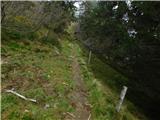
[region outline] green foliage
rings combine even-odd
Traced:
[[[130,102],[125,103],[119,115],[115,113],[115,108],[121,87],[128,82],[128,79],[123,76],[107,65],[94,55],[92,57],[91,64],[87,65],[88,54],[74,41],[73,28],[67,31],[66,28],[73,18],[73,13],[74,7],[72,2],[65,1],[57,2],[16,2],[6,3],[9,7],[5,6],[5,10],[1,11],[7,13],[5,18],[2,23],[2,61],[3,59],[2,68],[2,90],[13,88],[18,92],[26,96],[27,97],[36,99],[39,103],[35,104],[34,103],[22,100],[18,97],[8,93],[2,93],[2,119],[8,119],[15,120],[19,119],[26,120],[46,120],[61,119],[64,117],[63,113],[68,112],[74,112],[75,108],[72,107],[68,97],[68,94],[74,90],[75,85],[72,74],[72,67],[73,57],[77,57],[81,66],[82,74],[86,84],[88,92],[88,99],[91,104],[91,110],[92,118],[96,120],[107,120],[105,119],[114,120],[134,120],[145,119]],[[102,50],[105,54],[109,53],[113,59],[122,58],[126,55],[128,55],[133,52],[130,48],[132,46],[133,50],[135,50],[137,43],[124,32],[126,29],[119,21],[107,15],[107,20],[104,20],[106,13],[102,12],[108,8],[107,13],[113,15],[110,11],[114,5],[114,1],[109,4],[100,3],[98,9],[95,5],[93,11],[88,11],[82,20],[85,24],[82,28],[86,34],[87,38],[94,38],[94,48],[102,46],[103,50]],[[114,13],[120,18],[123,14],[126,9],[122,9],[125,4],[121,4],[121,12],[120,14]],[[123,36],[119,38],[122,39],[120,43],[116,41],[122,33]],[[72,35],[63,35],[65,31]],[[76,55],[72,54],[73,50],[75,51]],[[118,30],[114,29],[118,27]],[[109,52],[104,51],[109,50]],[[113,34],[115,38],[114,40]]]
[[[34,89],[28,90],[26,95],[31,98],[33,98],[37,100],[39,102],[45,102],[46,98],[45,92],[44,92],[43,88],[38,88]]]
[[[2,42],[3,42],[7,40],[22,40],[26,39],[31,40],[42,40],[42,42],[47,43],[51,43],[56,46],[60,48],[60,45],[58,40],[63,33],[64,35],[64,31],[70,23],[74,18],[74,10],[75,8],[72,1],[65,1],[67,2],[62,1],[56,2],[57,1],[47,2],[34,2],[30,1],[14,2],[9,1],[11,2],[4,1],[2,4],[3,8],[2,12],[3,12],[2,33]],[[45,32],[47,31],[42,31],[43,29],[48,31],[48,33]]]
[[[2,96],[2,118],[13,119],[19,119],[30,120],[34,119],[35,120],[46,119],[50,120],[55,119],[59,119],[63,116],[62,113],[67,111],[72,113],[75,109],[71,106],[67,97],[68,93],[72,90],[74,85],[72,80],[71,65],[72,61],[68,58],[71,54],[70,50],[73,48],[68,48],[69,42],[64,41],[60,44],[62,44],[62,49],[61,53],[60,50],[54,46],[50,44],[44,44],[37,41],[19,40],[17,41],[7,41],[2,44],[3,54],[2,58],[4,63],[2,66],[2,76],[3,74],[2,83],[3,89],[10,89],[10,86],[15,88],[17,92],[29,98],[36,99],[38,103],[34,104],[30,102],[22,100],[18,97],[8,93],[4,93]],[[44,108],[46,104],[49,104],[49,108]],[[68,49],[68,52],[64,51]]]
[[[128,81],[128,79],[103,62],[93,54],[92,55],[91,61],[89,65],[87,63],[86,65],[88,58],[88,54],[89,54],[85,48],[79,43],[81,45],[79,46],[74,45],[76,48],[77,55],[79,59],[84,80],[87,86],[88,90],[88,95],[89,93],[88,99],[92,107],[91,108],[92,118],[98,120],[124,120],[135,120],[146,119],[143,115],[139,114],[139,110],[133,105],[128,101],[125,98],[125,101],[122,106],[120,113],[115,112],[116,105],[118,102],[119,94],[123,85]]]
[[[30,114],[24,114],[22,118],[22,120],[34,120]]]
[[[1,102],[2,100],[1,106],[2,104],[1,108],[1,112],[3,112],[7,110],[10,106],[14,106],[18,104],[18,101],[17,101],[15,96],[10,95],[6,95],[2,94],[2,98]]]
[[[159,92],[159,79],[160,75],[158,71],[160,67],[159,60],[160,56],[159,51],[160,51],[159,47],[160,45],[159,36],[160,30],[159,23],[160,19],[159,15],[160,11],[160,6],[159,2],[141,2],[135,1],[128,5],[123,1],[97,1],[95,6],[92,1],[87,1],[82,4],[83,11],[79,21],[80,29],[81,41],[91,50],[95,53],[106,63],[110,64],[110,65],[131,79],[128,81],[119,80],[119,76],[111,77],[113,80],[108,84],[114,84],[113,87],[125,84],[129,87],[131,92],[129,98],[137,105],[145,111],[147,115],[151,116],[152,119],[159,119],[158,112],[151,113],[157,106],[153,103],[159,104],[160,99]],[[95,75],[102,76],[104,69],[103,67],[99,70],[103,69]],[[105,80],[103,81],[108,81],[108,79],[101,78]],[[97,67],[93,68],[96,72]],[[157,100],[153,95],[157,96]],[[152,104],[150,104],[152,100]]]
[[[37,37],[36,33],[33,32],[25,33],[22,32],[22,33],[19,31],[13,30],[9,30],[2,28],[2,42],[8,40],[12,39],[13,40],[18,40],[22,39],[25,40],[23,39],[33,40]]]
[[[33,41],[9,41],[2,45],[4,55],[10,54],[4,59],[10,63],[8,64],[2,64],[2,73],[9,77],[3,77],[2,88],[8,88],[11,86],[15,87],[17,92],[27,97],[36,99],[38,103],[34,104],[30,102],[22,100],[18,97],[11,94],[5,93],[2,94],[2,118],[12,119],[33,120],[41,120],[45,119],[49,120],[58,119],[63,119],[64,115],[62,113],[68,112],[73,113],[75,112],[75,108],[71,105],[70,100],[67,95],[74,90],[75,84],[72,77],[72,67],[71,67],[73,60],[72,51],[75,50],[76,56],[81,66],[81,69],[84,81],[86,84],[88,92],[88,99],[90,104],[92,105],[91,110],[92,118],[98,120],[106,120],[104,119],[112,120],[116,116],[116,120],[121,120],[125,119],[130,120],[139,120],[139,118],[135,115],[139,114],[134,106],[129,103],[125,103],[121,113],[119,115],[115,116],[115,104],[117,103],[117,99],[119,95],[113,90],[109,86],[113,86],[116,84],[112,81],[118,81],[118,78],[125,79],[124,77],[119,77],[123,75],[121,75],[105,64],[101,61],[94,55],[91,61],[91,65],[87,65],[88,52],[87,54],[85,49],[80,47],[75,41],[71,40],[68,41],[68,39],[74,39],[70,36],[64,36],[61,42],[62,49],[61,52],[58,48],[48,45],[50,44],[42,44],[41,42]],[[104,80],[107,79],[108,86],[101,86]],[[4,72],[6,66],[8,66],[9,72]],[[50,107],[46,108],[45,107],[47,103]],[[10,67],[14,65],[17,65],[17,67]],[[133,115],[130,111],[130,109],[134,113]],[[128,109],[124,106],[130,107]],[[95,69],[93,72],[92,68]],[[98,73],[95,75],[93,74]]]
[[[27,34],[28,39],[31,40],[35,40],[37,38],[37,34],[33,32],[29,32],[31,33]]]

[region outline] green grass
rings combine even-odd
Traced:
[[[79,62],[81,66],[81,70],[83,75],[84,80],[88,89],[89,93],[88,99],[92,107],[91,111],[92,115],[92,119],[97,120],[147,120],[143,114],[139,113],[139,110],[131,103],[125,99],[120,112],[118,114],[116,111],[116,106],[118,102],[119,98],[120,90],[121,90],[123,85],[125,85],[128,80],[128,79],[123,76],[119,73],[103,62],[93,54],[91,60],[90,64],[86,63],[88,62],[88,50],[83,47],[79,42],[78,44],[74,43],[77,44],[73,46],[75,46],[77,51],[77,55],[79,59]]]
[[[73,112],[74,108],[70,105],[69,100],[67,95],[71,91],[73,87],[72,72],[71,65],[72,61],[69,59],[71,48],[68,47],[66,41],[62,41],[63,46],[61,51],[55,47],[43,44],[37,41],[31,41],[24,40],[20,41],[9,41],[3,44],[2,45],[2,60],[7,63],[3,64],[2,65],[2,119],[17,120],[17,119],[28,120],[48,120],[59,119],[63,118],[63,113],[68,111],[69,112]],[[36,104],[23,100],[14,95],[9,93],[5,93],[5,89],[10,89],[14,87],[17,92],[30,98],[36,99],[39,102]],[[45,109],[46,103],[50,106]]]
[[[125,84],[128,79],[123,76],[106,64],[104,63],[94,55],[92,55],[91,63],[88,66],[87,62],[88,56],[88,51],[84,48],[78,43],[73,41],[73,37],[64,37],[60,42],[61,48],[57,48],[54,46],[49,44],[45,44],[38,41],[34,41],[22,40],[15,41],[11,40],[3,43],[1,48],[3,64],[2,65],[2,120],[59,120],[65,118],[63,113],[68,112],[73,112],[76,110],[71,105],[69,100],[68,95],[73,89],[75,87],[72,78],[72,65],[73,56],[72,51],[75,50],[79,63],[81,67],[81,71],[82,75],[87,87],[88,95],[88,102],[92,105],[91,112],[91,116],[93,120],[147,120],[143,115],[139,113],[137,108],[131,103],[125,99],[120,113],[116,113],[115,110],[116,104],[117,104],[120,92],[120,88]],[[30,98],[36,99],[38,103],[34,103],[23,100],[12,94],[5,92],[5,89],[10,89],[14,87],[17,92]],[[47,104],[49,107],[45,107]]]

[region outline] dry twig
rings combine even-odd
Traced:
[[[12,90],[6,90],[6,92],[11,93],[25,100],[30,101],[35,103],[38,102],[34,99],[26,98],[25,96],[21,95],[18,93]]]

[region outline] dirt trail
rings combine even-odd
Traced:
[[[78,60],[76,56],[75,50],[73,50],[73,61],[72,65],[73,73],[73,79],[75,83],[75,87],[71,93],[69,97],[70,97],[70,100],[72,105],[75,109],[74,116],[68,116],[67,115],[66,120],[90,120],[90,115],[91,117],[90,110],[90,105],[88,104],[87,97],[87,92],[84,81],[83,82],[83,77],[81,75],[80,66],[78,62]]]

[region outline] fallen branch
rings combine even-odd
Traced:
[[[67,114],[74,118],[75,118],[75,115],[71,114],[73,113],[66,112]]]
[[[21,95],[18,93],[12,90],[6,90],[6,92],[11,93],[27,101],[30,101],[36,103],[38,102],[34,99],[26,98],[25,96]]]

